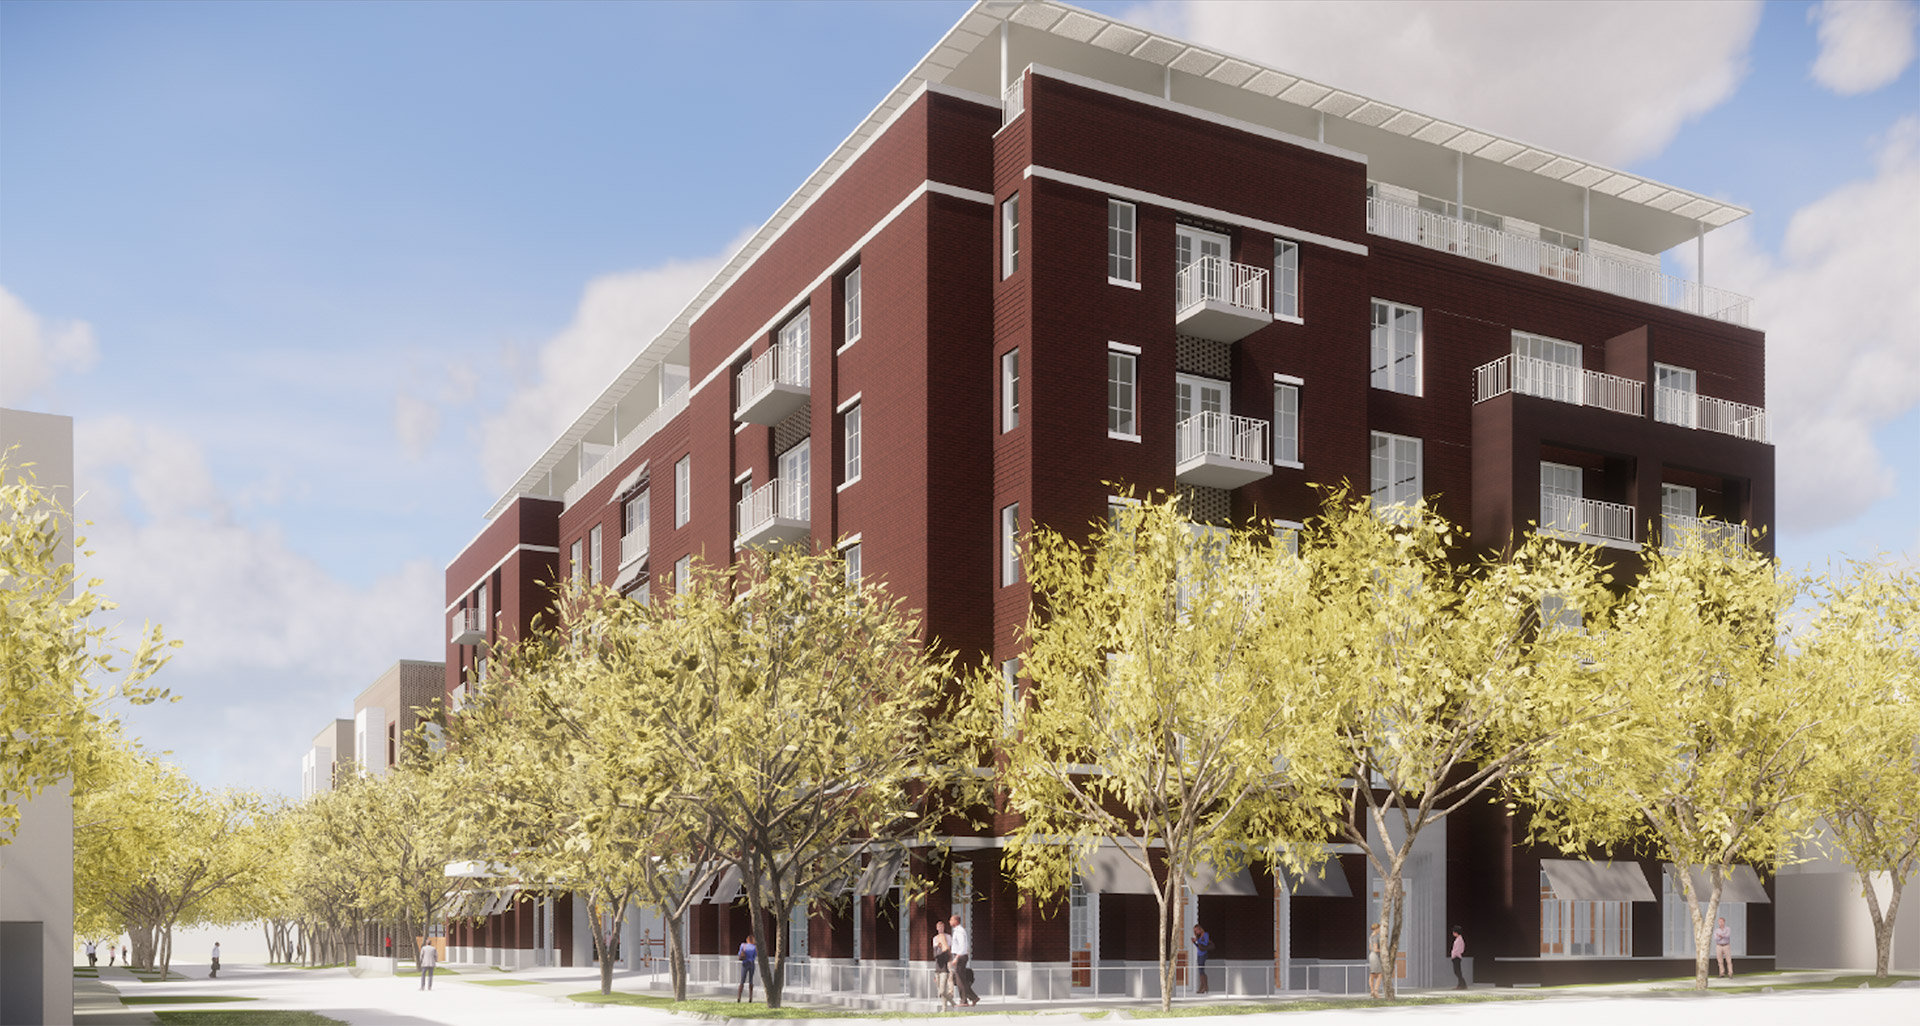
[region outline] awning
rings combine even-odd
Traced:
[[[1188,886],[1192,893],[1210,895],[1255,896],[1257,891],[1250,871],[1245,866],[1229,874],[1221,875],[1213,866],[1203,864],[1187,879]]]
[[[622,479],[613,492],[613,501],[621,501],[648,480],[648,462],[642,462],[635,470]]]
[[[1080,872],[1089,890],[1105,894],[1155,894],[1156,890],[1154,878],[1147,874],[1125,853],[1114,847],[1101,847],[1085,857],[1081,863]]]
[[[1541,859],[1541,867],[1558,899],[1576,901],[1651,902],[1656,900],[1639,865],[1631,862],[1600,862],[1566,859]]]
[[[904,849],[897,848],[875,853],[856,881],[855,896],[859,897],[883,894],[893,888],[909,853]]]
[[[620,571],[613,587],[616,592],[622,594],[646,580],[648,575],[648,565],[645,557],[636,560]]]
[[[1726,902],[1759,903],[1772,903],[1751,866],[1737,864],[1729,867],[1724,879],[1721,901]],[[1704,903],[1709,898],[1711,891],[1710,868],[1696,866],[1691,869],[1691,878],[1697,899]],[[1665,868],[1672,873],[1675,868],[1670,862]],[[1677,880],[1675,889],[1678,894]]]
[[[720,875],[709,895],[703,900],[708,903],[728,904],[735,900],[741,892],[741,875],[737,866],[728,866]]]
[[[1352,891],[1343,868],[1338,859],[1330,859],[1303,875],[1299,875],[1290,870],[1282,869],[1282,875],[1289,892],[1295,897],[1353,897]]]

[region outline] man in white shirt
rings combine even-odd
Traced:
[[[209,975],[209,979],[216,978],[220,967],[220,960],[221,954],[220,945],[217,941],[213,946],[211,953],[211,971]]]
[[[97,966],[97,950],[96,945],[93,941],[89,940],[84,943],[84,951],[90,968]]]
[[[951,970],[961,1006],[978,1005],[978,997],[972,986],[973,973],[970,967],[971,955],[971,936],[962,924],[960,915],[953,915],[950,919],[950,950],[952,954]]]
[[[437,948],[430,938],[426,938],[423,943],[417,955],[417,964],[419,968],[421,981],[421,989],[432,989],[434,971],[437,964]]]

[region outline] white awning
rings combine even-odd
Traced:
[[[633,491],[648,480],[648,473],[649,461],[643,461],[637,468],[624,478],[614,490],[612,498],[617,502],[623,500]]]
[[[1202,864],[1188,879],[1187,883],[1191,893],[1211,895],[1254,896],[1258,894],[1249,868],[1243,867],[1222,876],[1213,866]]]
[[[729,904],[741,893],[741,875],[737,866],[728,866],[720,875],[709,895],[703,900],[708,903]]]
[[[1082,860],[1080,871],[1088,889],[1102,894],[1155,894],[1156,890],[1153,877],[1144,872],[1128,855],[1115,847],[1101,847]]]
[[[1343,868],[1337,859],[1330,859],[1303,875],[1298,875],[1290,870],[1282,870],[1282,877],[1290,893],[1295,897],[1352,897],[1353,893]]]
[[[1631,862],[1599,862],[1565,859],[1542,859],[1541,867],[1558,899],[1577,901],[1652,902],[1656,899],[1639,865]]]
[[[613,587],[616,592],[624,594],[633,586],[644,582],[648,575],[648,564],[646,558],[640,558],[620,571]]]
[[[856,883],[855,896],[859,897],[883,894],[893,888],[907,857],[906,849],[893,849],[872,854],[868,864],[861,873]]]
[[[1759,903],[1772,903],[1754,870],[1749,865],[1734,865],[1729,867],[1724,879],[1721,901],[1726,902]],[[1690,874],[1697,899],[1704,903],[1711,895],[1711,881],[1709,867],[1692,867]],[[1670,863],[1665,866],[1668,872],[1675,872],[1675,867]],[[1676,880],[1676,894],[1679,886]]]

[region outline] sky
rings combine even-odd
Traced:
[[[80,515],[91,523],[83,572],[103,579],[128,636],[154,621],[185,643],[162,676],[181,702],[126,711],[134,730],[205,783],[298,792],[299,762],[315,733],[397,658],[442,659],[443,572],[494,500],[964,13],[965,3],[857,4],[52,4],[0,3],[0,405],[74,416]],[[1753,216],[1707,238],[1707,281],[1751,296],[1769,341],[1768,380],[1779,475],[1778,554],[1795,567],[1885,551],[1920,560],[1920,94],[1914,3],[1794,3],[1590,4],[1264,3],[1169,0],[1087,6],[1411,108],[1559,149],[1752,208]],[[1666,257],[1674,272],[1695,274],[1688,246]]]

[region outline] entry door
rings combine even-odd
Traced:
[[[1229,239],[1225,235],[1183,225],[1176,227],[1176,309],[1182,309],[1200,297],[1189,297],[1186,293],[1187,276],[1180,273],[1197,260],[1207,257],[1217,258],[1220,262],[1213,265],[1214,270],[1204,275],[1200,284],[1201,296],[1219,296],[1223,294],[1221,280],[1229,246]]]
[[[1679,542],[1679,532],[1672,518],[1679,517],[1693,518],[1699,516],[1697,491],[1694,487],[1662,483],[1662,536],[1665,544],[1673,545]]]
[[[1182,374],[1176,376],[1176,425],[1197,413],[1206,412],[1226,414],[1230,412],[1229,387],[1227,382]]]
[[[1541,505],[1540,523],[1543,528],[1571,532],[1580,532],[1583,520],[1578,501],[1583,495],[1583,468],[1542,461],[1540,473]]]
[[[1075,991],[1093,992],[1097,984],[1097,976],[1094,970],[1097,964],[1098,910],[1098,895],[1090,888],[1082,877],[1077,874],[1072,879],[1069,900],[1070,988]]]
[[[806,515],[808,499],[810,492],[810,439],[805,439],[779,456],[778,467],[778,476],[782,484],[778,497],[780,507],[777,515],[793,519],[801,519]]]

